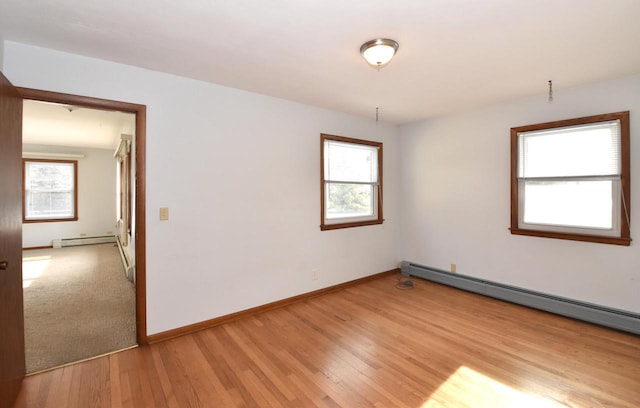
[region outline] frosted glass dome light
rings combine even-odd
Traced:
[[[376,39],[365,42],[360,48],[360,52],[361,54],[368,64],[379,69],[389,63],[397,51],[399,46],[399,45],[396,41],[389,39]]]

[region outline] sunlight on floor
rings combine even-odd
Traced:
[[[23,289],[29,287],[33,282],[35,280],[40,277],[47,267],[50,261],[51,256],[41,256],[37,257],[23,257]]]
[[[502,383],[465,366],[461,366],[439,387],[420,408],[428,408],[450,406],[464,406],[478,408],[493,408],[497,407],[512,408],[552,408],[567,407],[567,405],[532,395],[527,394],[512,388]]]

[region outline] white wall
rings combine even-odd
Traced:
[[[46,246],[52,245],[52,239],[114,235],[115,231],[116,209],[116,163],[113,158],[113,150],[81,148],[72,148],[57,146],[23,145],[23,151],[34,152],[67,153],[84,154],[84,158],[77,159],[78,163],[78,221],[34,223],[23,224],[23,248]]]
[[[11,42],[5,42],[5,74],[15,85],[143,104],[147,105],[147,290],[148,334],[157,333],[391,269],[397,267],[397,201],[398,191],[397,128],[361,118],[184,78]],[[384,142],[385,221],[384,225],[320,232],[319,163],[320,134],[324,133],[376,140]],[[170,207],[170,221],[158,221],[159,207]],[[319,279],[313,282],[309,276],[312,268],[319,269]]]
[[[538,96],[408,125],[401,128],[401,232],[400,256],[404,260],[447,270],[455,262],[459,273],[634,312],[640,312],[640,252],[637,242],[633,241],[630,247],[511,235],[508,230],[510,223],[510,127],[627,110],[631,110],[631,215],[631,236],[640,240],[640,145],[640,75],[571,89],[556,86],[553,103],[548,103],[544,92]]]

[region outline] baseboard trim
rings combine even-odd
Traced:
[[[46,246],[41,246],[29,247],[21,248],[24,250],[30,250],[47,249],[52,249],[53,247],[53,245],[50,245]]]
[[[80,237],[73,238],[69,238],[53,239],[53,248],[62,248],[76,246],[91,245],[111,243],[116,243],[116,235],[106,235],[104,236]]]
[[[404,261],[401,264],[402,275],[417,277],[456,288],[537,309],[626,332],[640,334],[640,315],[628,311],[616,309],[526,289],[455,273],[445,271]]]
[[[157,343],[217,326],[250,316],[286,306],[350,287],[356,285],[375,280],[391,275],[400,273],[400,268],[390,270],[350,281],[314,291],[291,297],[252,308],[219,317],[205,321],[189,325],[147,336],[147,344],[152,344]]]

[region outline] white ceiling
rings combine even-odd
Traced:
[[[640,73],[640,0],[292,0],[136,0],[0,0],[0,38],[40,46],[180,75],[353,114],[372,117],[378,105],[382,121],[405,123],[511,99],[535,95],[545,97],[548,79],[553,81],[557,99],[564,89],[581,84]],[[361,43],[377,37],[387,37],[399,41],[400,49],[394,60],[379,72],[367,66],[358,53]]]
[[[25,100],[23,106],[23,121],[22,138],[23,144],[30,144],[64,146],[79,146],[102,149],[114,149],[118,146],[122,132],[130,134],[135,128],[135,114],[112,111],[108,111],[35,101]]]

